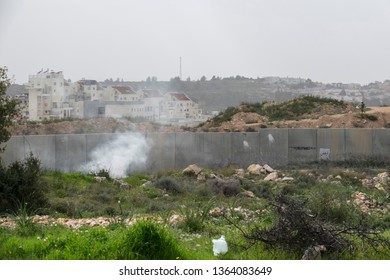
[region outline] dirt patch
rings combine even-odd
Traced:
[[[343,113],[334,111],[330,106],[325,106],[321,110],[312,114],[304,116],[305,117],[295,120],[291,120],[269,121],[268,117],[253,113],[248,113],[240,112],[234,115],[230,121],[223,122],[219,127],[213,127],[211,122],[206,123],[197,129],[199,131],[214,131],[218,132],[227,131],[234,131],[238,132],[251,131],[257,131],[262,128],[385,128],[390,126],[390,107],[371,107],[362,115],[359,108],[349,106]]]
[[[216,127],[209,121],[196,128],[191,131],[240,132],[258,131],[262,128],[390,128],[390,107],[368,107],[363,117],[360,111],[360,109],[350,105],[342,111],[338,108],[332,108],[332,106],[324,105],[320,110],[296,120],[288,120],[270,121],[268,117],[250,112],[240,112],[232,116],[231,120],[222,123]],[[164,125],[156,123],[144,122],[135,122],[125,119],[103,118],[67,121],[47,123],[30,122],[16,125],[10,129],[13,135],[39,135],[62,134],[78,134],[101,133],[121,133],[137,131],[142,133],[151,132],[181,132],[185,130],[182,126],[176,125]]]

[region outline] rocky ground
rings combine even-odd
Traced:
[[[357,184],[362,186],[363,191],[354,191],[347,203],[353,203],[363,211],[370,214],[375,212],[382,213],[388,213],[390,210],[390,203],[379,202],[371,195],[376,192],[382,196],[388,196],[390,188],[390,181],[389,172],[383,170],[376,174],[371,175],[358,173],[356,171],[345,169],[337,175],[326,175],[308,170],[299,170],[307,175],[313,176],[316,182],[330,184],[342,187],[345,179],[349,180],[353,179]],[[251,176],[254,178],[259,177],[262,181],[272,183],[275,187],[284,185],[287,183],[293,183],[299,180],[299,174],[295,173],[295,177],[291,176],[292,172],[288,170],[277,170],[268,165],[253,164],[249,165],[247,169],[236,169],[235,174],[229,177],[219,177],[213,174],[205,174],[202,168],[194,164],[189,166],[182,171],[183,174],[191,176],[200,182],[206,181],[206,177],[216,181],[215,185],[219,187],[225,195],[225,190],[230,191],[229,196],[235,191],[234,196],[243,196],[253,199],[258,199],[253,192],[242,189],[239,182],[240,178]],[[36,215],[28,218],[35,223],[51,226],[63,225],[69,228],[77,229],[83,226],[87,226],[94,227],[98,226],[105,227],[113,223],[123,223],[127,225],[132,225],[139,219],[151,219],[162,222],[164,220],[160,217],[151,215],[137,216],[130,218],[125,218],[117,216],[111,217],[100,217],[75,219],[69,218],[56,218],[45,215],[43,216]],[[241,214],[246,220],[249,220],[262,215],[262,210],[252,211],[241,206],[237,206],[234,211]],[[9,217],[0,217],[0,227],[4,227],[15,228],[20,217]],[[211,208],[208,214],[213,217],[221,216],[226,214],[226,209],[219,207]],[[174,225],[183,221],[184,217],[182,215],[174,214],[167,218],[169,224]],[[102,182],[102,177],[95,177],[97,182]],[[152,183],[148,180],[145,185]]]
[[[340,112],[332,110],[332,108],[328,107],[323,108],[315,114],[308,115],[301,119],[297,120],[292,120],[270,121],[267,116],[263,116],[256,113],[250,113],[240,112],[234,115],[231,120],[223,123],[219,127],[214,127],[211,121],[207,122],[196,130],[201,131],[218,131],[216,132],[230,131],[239,132],[251,130],[257,131],[262,128],[383,128],[389,126],[390,128],[390,107],[372,107],[368,108],[365,115],[374,116],[375,120],[370,120],[370,117],[362,117],[360,109],[352,106],[350,106],[344,111]]]
[[[301,119],[293,120],[269,121],[267,116],[263,116],[256,113],[250,113],[240,112],[234,115],[229,122],[227,121],[216,127],[209,120],[198,127],[190,129],[184,126],[175,124],[169,125],[165,125],[147,122],[135,122],[125,119],[104,118],[43,123],[35,122],[29,122],[22,124],[18,124],[11,128],[12,135],[32,135],[55,134],[105,133],[126,132],[136,131],[141,132],[181,132],[190,130],[201,132],[205,131],[220,132],[233,132],[258,131],[262,128],[364,128],[379,128],[390,127],[390,107],[373,107],[367,108],[366,116],[374,116],[375,120],[361,117],[360,109],[352,106],[347,107],[344,111],[335,110],[328,106],[324,106],[321,110],[313,114],[308,115]]]

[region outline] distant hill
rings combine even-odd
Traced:
[[[359,104],[362,100],[368,106],[381,106],[386,105],[390,106],[390,80],[382,82],[375,82],[367,85],[335,83],[327,84],[313,81],[309,79],[273,77],[268,77],[253,79],[240,76],[226,78],[214,77],[208,80],[204,77],[198,81],[182,80],[176,77],[168,81],[157,81],[157,79],[147,79],[147,81],[119,81],[107,80],[100,82],[103,86],[112,85],[123,85],[132,86],[135,90],[147,88],[150,89],[158,89],[162,92],[174,91],[185,92],[190,98],[198,103],[204,112],[222,111],[229,107],[235,107],[244,102],[249,103],[258,103],[275,101],[279,103],[296,98],[300,96],[309,95],[336,99]],[[26,93],[27,89],[22,85],[18,85],[14,84],[7,90],[7,94],[14,95]]]
[[[353,103],[341,101],[336,99],[311,96],[302,96],[291,100],[279,103],[273,102],[251,103],[243,103],[237,107],[229,107],[213,118],[193,129],[193,131],[207,131],[221,132],[225,131],[236,132],[253,132],[261,130],[263,128],[390,128],[390,107],[373,107],[365,108],[363,113],[362,108]]]
[[[161,90],[162,92],[173,91],[181,91],[186,93],[192,99],[198,103],[204,111],[222,111],[229,107],[239,106],[242,102],[253,103],[270,101],[281,102],[294,99],[300,96],[308,95],[338,99],[354,103],[359,103],[363,101],[367,106],[377,106],[390,105],[390,80],[372,83],[368,85],[334,83],[330,84],[325,84],[308,79],[292,78],[271,77],[259,78],[255,79],[238,76],[227,78],[214,77],[209,80],[203,79],[195,81],[183,81],[177,78],[162,82],[158,81],[122,82],[124,84],[131,86],[136,89],[145,88],[152,88]]]

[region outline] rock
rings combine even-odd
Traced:
[[[146,188],[154,186],[152,185],[154,184],[150,181],[148,181],[141,185],[142,188]]]
[[[271,173],[275,172],[275,170],[267,164],[266,163],[263,167],[263,168],[267,173]]]
[[[203,170],[195,164],[193,164],[188,166],[182,171],[184,173],[182,174],[189,175],[194,175],[196,176]]]
[[[361,180],[362,186],[368,188],[374,187],[373,186],[373,180],[366,178],[365,178]]]
[[[247,171],[249,174],[254,175],[260,175],[263,171],[262,172],[263,168],[261,165],[257,164],[250,164],[252,165],[248,166]]]
[[[168,221],[170,225],[176,225],[184,221],[184,220],[183,216],[175,214],[171,216]]]
[[[114,185],[119,186],[121,189],[126,190],[130,189],[130,185],[123,181],[124,180],[117,179],[113,179],[113,181]]]
[[[385,172],[377,174],[377,176],[379,180],[380,183],[385,185],[386,183],[387,185],[388,181],[389,174],[388,172]]]
[[[271,173],[264,178],[264,181],[275,181],[278,177],[278,176],[277,172],[273,172]]]
[[[295,179],[292,177],[284,177],[280,180],[284,182],[287,181],[292,181]]]
[[[339,175],[338,174],[335,178],[335,179],[340,180],[343,178]]]
[[[243,191],[245,192],[241,192],[240,195],[245,197],[254,198],[256,197],[252,191]]]
[[[197,181],[201,181],[202,182],[206,181],[206,175],[205,174],[201,172],[201,174],[200,172],[197,176]]]
[[[224,213],[224,209],[222,209],[218,207],[212,209],[208,212],[209,214],[210,215],[216,217],[216,216],[220,216]]]
[[[378,190],[383,192],[386,193],[386,191],[384,187],[383,188],[382,184],[378,183],[377,184],[376,183],[374,187]]]
[[[243,178],[245,174],[245,170],[243,169],[236,169],[236,171],[235,175],[238,177]]]
[[[101,182],[105,181],[108,179],[105,177],[101,177],[97,176],[93,178],[95,179],[95,181],[100,183]]]

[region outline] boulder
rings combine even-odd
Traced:
[[[254,175],[260,175],[263,171],[263,167],[261,165],[257,164],[250,164],[252,165],[248,166],[247,171],[249,174]]]
[[[194,175],[196,176],[203,170],[195,164],[193,164],[188,166],[182,171],[184,173],[182,174],[189,175]]]
[[[377,174],[377,176],[379,180],[380,183],[385,185],[386,183],[387,185],[389,174],[388,172],[385,172]]]
[[[269,174],[264,178],[264,181],[274,181],[278,178],[278,174],[277,172],[273,172]]]
[[[107,178],[105,177],[101,177],[98,176],[94,177],[95,181],[100,183],[107,180]]]
[[[267,164],[266,163],[263,167],[267,173],[271,173],[275,172],[275,170]]]

